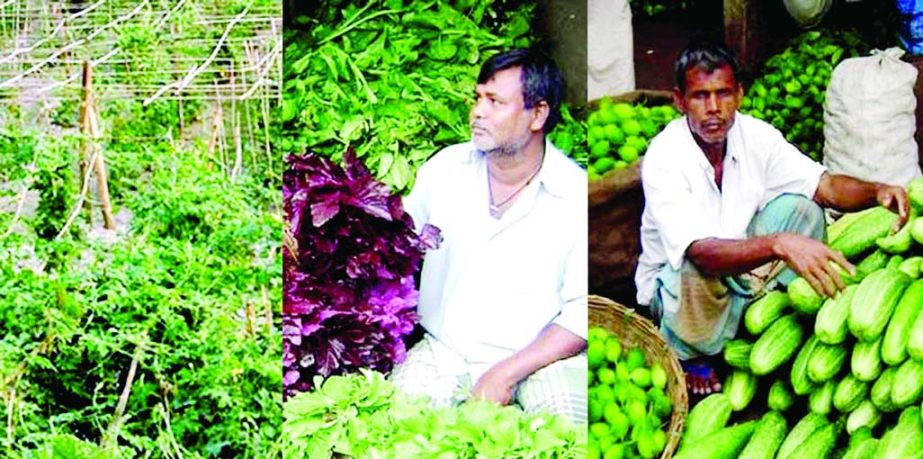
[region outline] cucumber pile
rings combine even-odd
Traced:
[[[920,413],[923,400],[923,279],[919,279],[923,245],[923,225],[917,215],[923,207],[923,177],[909,184],[913,213],[903,230],[889,234],[897,216],[880,207],[848,215],[828,227],[829,246],[844,253],[857,268],[855,275],[842,275],[847,287],[831,299],[817,293],[806,280],[797,277],[785,291],[773,291],[753,302],[744,313],[742,332],[724,351],[725,360],[734,368],[731,376],[725,381],[723,394],[710,396],[691,409],[678,457],[773,457],[780,458],[861,457],[892,458],[923,457],[923,420]],[[738,425],[725,426],[729,413],[744,410],[755,400],[763,403],[756,395],[768,393],[766,405],[770,410],[754,429],[741,452],[734,441],[746,436]],[[720,448],[702,438],[702,431],[717,435],[735,427],[737,434]],[[783,432],[784,441],[779,442],[779,422],[768,418],[781,416],[794,423],[792,430]],[[761,427],[771,421],[773,427]]]
[[[667,383],[667,373],[659,363],[649,364],[641,348],[626,349],[620,341],[607,330],[599,327],[589,329],[587,355],[589,366],[589,437],[587,458],[638,457],[648,459],[660,456],[667,443],[666,431],[673,411],[673,403],[665,391]]]

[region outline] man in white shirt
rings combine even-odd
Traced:
[[[586,422],[587,367],[585,353],[587,326],[587,173],[544,138],[558,120],[564,79],[551,61],[531,50],[514,50],[490,58],[481,69],[470,114],[472,141],[443,149],[420,168],[414,188],[403,203],[419,228],[428,223],[441,229],[443,241],[439,248],[426,254],[421,275],[419,313],[426,336],[392,372],[391,378],[403,391],[430,396],[435,406],[446,406],[474,396],[507,405],[514,400],[528,411],[550,411],[565,415],[577,422]]]
[[[646,205],[642,217],[642,252],[635,278],[638,304],[649,306],[669,344],[687,364],[687,384],[694,393],[707,393],[721,388],[711,368],[692,359],[718,354],[728,340],[735,336],[742,313],[752,298],[780,283],[785,285],[797,275],[805,278],[817,291],[832,297],[844,285],[831,263],[836,263],[853,273],[854,268],[843,256],[824,245],[825,223],[822,206],[844,211],[855,211],[881,204],[899,213],[902,226],[908,215],[908,199],[903,188],[833,174],[804,155],[769,124],[736,112],[744,91],[737,77],[738,66],[732,53],[721,43],[697,41],[682,51],[675,65],[674,102],[686,115],[668,125],[652,140],[641,168]]]

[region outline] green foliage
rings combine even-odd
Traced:
[[[400,392],[379,373],[365,370],[360,374],[331,377],[324,381],[318,376],[315,391],[302,393],[286,401],[284,432],[287,455],[294,457],[326,458],[338,453],[356,457],[416,458],[421,457],[485,457],[574,458],[585,456],[586,428],[578,428],[562,417],[545,414],[526,414],[516,407],[503,407],[487,402],[468,402],[458,407],[431,409],[426,398],[412,398]]]

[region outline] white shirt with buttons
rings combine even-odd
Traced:
[[[745,239],[748,225],[756,213],[771,200],[783,193],[800,194],[812,199],[821,176],[827,169],[803,154],[785,139],[779,131],[769,124],[747,115],[736,113],[735,121],[728,134],[721,189],[715,184],[715,171],[692,136],[685,116],[671,122],[652,140],[644,157],[641,171],[645,202],[641,226],[642,252],[635,278],[638,304],[650,305],[657,274],[667,263],[676,270],[680,269],[688,246],[694,241],[706,238]]]
[[[546,140],[546,153],[540,171],[499,220],[490,216],[485,155],[469,142],[448,147],[438,153],[419,169],[415,185],[404,201],[405,210],[412,215],[418,231],[427,222],[442,230],[443,241],[439,248],[426,254],[422,270],[418,312],[422,326],[442,344],[462,357],[459,372],[469,372],[475,380],[493,364],[510,356],[530,344],[549,323],[554,323],[585,339],[587,332],[587,176],[585,171]]]

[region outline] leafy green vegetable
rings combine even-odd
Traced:
[[[319,375],[315,381],[315,391],[301,393],[285,403],[283,431],[287,444],[285,451],[294,457],[329,458],[335,453],[358,457],[416,458],[425,457],[512,457],[535,458],[574,458],[586,456],[586,426],[575,426],[563,417],[546,414],[527,414],[512,406],[503,407],[487,402],[468,402],[457,407],[431,409],[426,398],[414,398],[401,393],[380,373],[363,369],[360,374],[333,376],[324,381]]]

